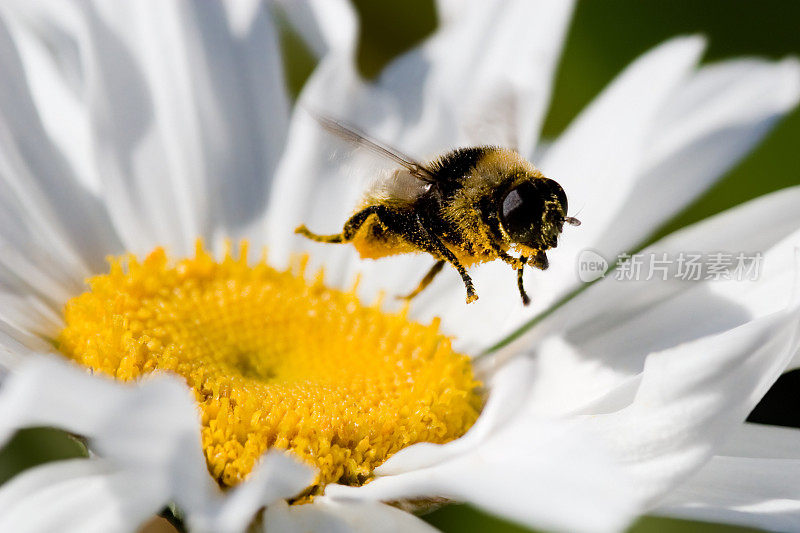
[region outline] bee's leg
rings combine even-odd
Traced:
[[[366,220],[373,214],[380,216],[381,212],[387,209],[382,206],[369,206],[356,213],[348,219],[344,226],[342,233],[330,235],[319,235],[312,232],[303,224],[295,229],[295,233],[300,234],[310,239],[318,242],[333,243],[345,243],[352,240]]]
[[[452,264],[458,271],[467,290],[467,303],[470,303],[478,299],[471,279],[466,269],[460,262],[450,249],[436,236],[427,230],[418,214],[416,217],[416,227],[407,238],[413,243],[432,254]]]
[[[325,235],[319,235],[312,232],[303,224],[295,229],[294,233],[302,235],[310,239],[318,242],[331,243],[340,243],[344,242],[342,234]]]
[[[527,260],[527,258],[521,255],[520,260],[522,261],[522,265],[517,269],[517,283],[520,295],[522,299],[523,304],[527,306],[531,301],[524,288],[523,279],[523,271],[525,263]]]
[[[517,258],[512,256],[500,248],[499,246],[493,245],[492,248],[494,253],[502,260],[506,263],[512,266],[513,268],[518,269],[525,265],[527,259],[523,257]]]
[[[400,296],[397,298],[408,300],[412,299],[424,290],[433,280],[442,269],[446,262],[445,260],[439,260],[434,264],[420,282],[416,289],[415,289],[410,293],[404,296]]]
[[[516,270],[525,264],[525,261],[522,257],[518,258],[514,257],[505,251],[492,237],[486,239],[486,244],[488,244],[494,254],[503,261],[511,266]],[[489,225],[499,229],[500,223],[499,214],[492,214],[494,215],[489,215],[488,220]]]
[[[543,250],[538,250],[530,259],[528,262],[533,266],[542,270],[547,270],[549,267],[549,262],[547,256]]]

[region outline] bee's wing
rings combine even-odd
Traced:
[[[326,131],[358,146],[364,147],[395,162],[406,168],[415,177],[427,183],[433,183],[435,179],[433,173],[422,164],[401,152],[370,139],[354,128],[339,121],[312,111],[308,110],[311,115]]]

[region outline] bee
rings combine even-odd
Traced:
[[[397,254],[414,253],[429,253],[436,261],[414,290],[400,298],[411,299],[424,290],[448,262],[457,270],[466,288],[466,300],[469,304],[479,298],[466,268],[473,265],[500,259],[516,270],[518,290],[525,306],[531,302],[523,286],[523,270],[526,265],[543,270],[548,268],[547,250],[555,247],[565,224],[581,225],[576,218],[567,216],[568,201],[565,192],[557,182],[548,178],[514,150],[493,146],[464,147],[452,150],[431,161],[423,163],[372,139],[350,126],[331,118],[311,113],[325,130],[358,146],[364,147],[400,165],[367,193],[361,205],[344,224],[341,232],[330,235],[315,234],[302,224],[294,232],[312,240],[325,243],[351,243],[363,258],[376,259]],[[517,258],[510,254],[511,249],[520,254]]]

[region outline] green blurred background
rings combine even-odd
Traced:
[[[774,58],[800,54],[800,2],[785,0],[707,0],[703,1],[623,0],[584,0],[578,2],[558,72],[552,104],[544,128],[545,137],[556,137],[586,104],[627,64],[643,52],[671,36],[690,33],[700,33],[708,36],[709,44],[704,61],[711,62],[734,56],[753,55]],[[770,191],[800,183],[800,159],[797,152],[800,135],[800,112],[795,111],[779,124],[762,144],[701,198],[660,231],[660,235]],[[436,14],[432,0],[354,0],[361,19],[361,35],[358,54],[359,66],[365,77],[373,77],[392,58],[418,43],[436,28]],[[8,479],[20,470],[43,461],[82,455],[83,447],[65,434],[52,430],[23,430],[0,454],[0,482]],[[527,530],[500,521],[466,506],[448,506],[424,517],[439,529],[450,532],[518,532]],[[284,27],[282,38],[288,61],[287,72],[290,86],[295,95],[313,68],[312,56],[292,32]],[[751,531],[741,528],[657,518],[644,518],[630,530],[636,533],[678,532],[701,533]],[[800,380],[795,376],[782,380],[783,390],[772,391],[776,406],[762,405],[764,419],[781,423],[780,412],[790,412],[788,424],[794,424],[800,411]]]

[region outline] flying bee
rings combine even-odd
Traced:
[[[525,305],[531,302],[523,286],[523,270],[526,265],[544,270],[548,268],[547,249],[554,248],[565,223],[576,226],[581,224],[576,218],[567,216],[567,197],[561,186],[544,175],[514,150],[491,146],[457,148],[427,163],[421,163],[394,149],[370,139],[355,129],[338,121],[311,113],[324,129],[337,136],[382,155],[400,166],[367,193],[360,208],[345,222],[341,233],[326,235],[315,234],[302,224],[295,232],[315,241],[329,243],[352,243],[362,258],[374,259],[403,253],[428,253],[437,261],[414,290],[402,298],[411,299],[424,290],[448,262],[457,270],[466,288],[468,304],[479,298],[467,270],[472,265],[500,259],[516,270],[518,290]],[[512,249],[521,255],[517,258],[509,254]]]

